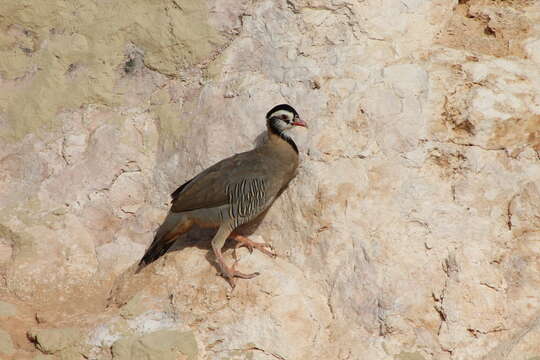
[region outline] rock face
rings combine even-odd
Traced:
[[[540,357],[540,3],[526,0],[330,0],[215,0],[199,1],[3,0],[0,24],[0,358],[5,359],[390,359],[398,360],[533,359]],[[258,278],[239,282],[233,293],[216,273],[209,247],[210,231],[196,231],[183,238],[174,250],[136,276],[132,270],[168,209],[169,193],[201,170],[226,156],[253,148],[262,138],[265,111],[282,101],[292,104],[310,125],[308,133],[298,133],[302,164],[296,179],[254,231],[254,240],[271,242],[279,255],[276,260],[241,249],[239,269],[262,272]]]

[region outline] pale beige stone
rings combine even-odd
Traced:
[[[53,355],[39,354],[32,359],[33,360],[55,360]]]
[[[84,356],[89,359],[174,357],[175,353],[157,345],[162,335],[171,347],[185,333],[200,359],[269,359],[478,360],[533,359],[539,355],[538,319],[540,278],[540,67],[540,3],[526,0],[406,0],[174,1],[51,1],[8,0],[3,3],[0,42],[0,287],[17,311],[1,318],[18,329],[10,333],[13,344],[27,344],[26,331],[35,337],[37,347],[65,359]],[[208,166],[232,154],[251,149],[264,140],[264,115],[272,105],[290,102],[310,126],[295,133],[301,156],[299,174],[254,231],[253,240],[271,242],[279,256],[276,260],[240,249],[239,270],[262,272],[255,280],[239,280],[234,292],[217,273],[209,246],[211,231],[192,231],[166,255],[135,276],[133,270],[167,211],[172,191]],[[230,250],[225,251],[226,262],[234,262]]]
[[[0,318],[6,318],[15,316],[17,314],[17,310],[16,306],[10,303],[2,301],[0,301]]]
[[[81,330],[74,328],[61,328],[57,329],[36,329],[29,331],[28,336],[35,341],[37,347],[44,353],[56,353],[70,347],[83,340]]]
[[[0,329],[0,353],[6,355],[11,355],[15,352],[15,348],[13,342],[9,333],[4,330]]]
[[[418,353],[402,352],[396,356],[395,357],[396,360],[425,360],[425,359],[422,355]]]
[[[186,360],[193,360],[197,359],[197,345],[193,332],[184,332],[163,330],[142,336],[134,336],[122,339],[113,344],[112,349],[113,359],[124,360],[137,359],[160,360],[175,360],[179,359]]]

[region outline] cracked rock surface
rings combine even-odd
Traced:
[[[0,358],[8,360],[216,359],[291,360],[314,359],[471,360],[536,359],[540,357],[540,15],[540,3],[530,0],[287,0],[155,0],[54,0],[50,1],[3,0],[0,21]],[[212,231],[194,231],[183,238],[169,253],[136,276],[131,272],[167,212],[170,192],[203,169],[229,155],[251,149],[263,139],[265,113],[273,104],[291,103],[311,127],[297,135],[302,161],[298,176],[250,237],[271,243],[279,256],[275,259],[240,249],[239,270],[262,273],[250,281],[239,281],[233,293],[217,273],[209,247]],[[232,262],[231,247],[224,254]]]

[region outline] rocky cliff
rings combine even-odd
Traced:
[[[346,359],[395,360],[540,359],[540,15],[540,4],[532,0],[284,0],[155,0],[53,0],[49,1],[3,0],[0,16],[0,353],[1,359],[192,359],[251,359],[255,360]],[[280,257],[274,260],[256,252],[240,251],[240,270],[262,272],[258,278],[239,282],[233,293],[217,273],[209,247],[210,231],[194,231],[165,256],[136,276],[131,272],[168,209],[168,193],[201,170],[224,157],[254,147],[263,137],[265,112],[282,101],[292,104],[311,126],[300,142],[302,163],[299,174],[251,236],[254,240],[271,242]]]

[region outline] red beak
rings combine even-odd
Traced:
[[[307,124],[302,120],[300,118],[296,118],[292,123],[292,125],[296,126],[300,126],[308,128]]]

